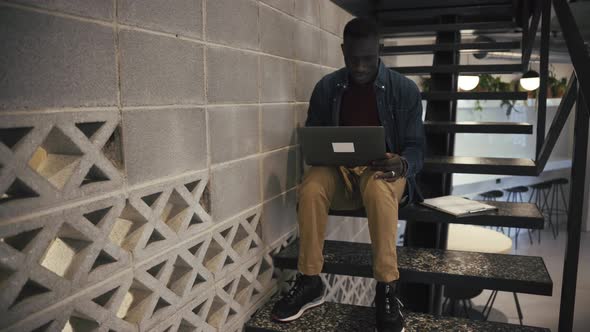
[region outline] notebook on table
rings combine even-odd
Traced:
[[[459,196],[449,195],[435,198],[425,199],[421,204],[434,209],[456,216],[463,216],[484,213],[491,211],[497,210],[497,207],[472,200]]]

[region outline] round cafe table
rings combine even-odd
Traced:
[[[490,253],[510,253],[512,250],[512,239],[500,232],[479,226],[456,224],[449,224],[447,247],[448,250],[453,250],[468,251]]]
[[[448,250],[470,251],[475,252],[507,254],[512,252],[512,239],[500,232],[479,226],[456,224],[449,224],[447,247]],[[457,305],[462,303],[463,308],[463,312],[468,318],[486,321],[498,291],[493,291],[488,302],[484,308],[483,312],[472,309],[469,300],[481,294],[484,290],[480,289],[453,287],[445,287],[444,294],[446,298],[443,305],[443,311],[446,303],[450,301],[446,313],[455,316],[461,313],[456,313]],[[514,294],[520,319],[522,315],[516,294]]]

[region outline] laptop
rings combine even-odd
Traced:
[[[308,127],[298,128],[298,134],[306,163],[312,166],[366,166],[371,161],[378,159],[383,159],[386,152],[384,128],[382,126],[376,127],[350,127]]]

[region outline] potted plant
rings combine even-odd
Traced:
[[[547,94],[547,98],[560,98],[564,95],[567,88],[567,79],[564,77],[558,79],[555,74],[553,66],[550,66],[548,75]]]
[[[547,98],[560,98],[564,95],[567,88],[567,78],[563,77],[559,80],[556,75],[552,65],[549,66],[547,85]],[[533,91],[528,91],[528,98],[536,98],[538,89]],[[526,91],[519,86],[518,85],[519,91]]]
[[[423,76],[421,77],[420,78],[420,84],[422,92],[429,92],[430,90],[432,79],[431,77],[427,77]]]

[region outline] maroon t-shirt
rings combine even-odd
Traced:
[[[371,82],[370,84],[362,85],[350,84],[349,88],[344,93],[342,97],[340,115],[340,126],[379,126],[381,125],[377,109],[376,95],[374,86]]]

